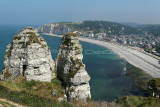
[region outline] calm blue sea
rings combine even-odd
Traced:
[[[85,42],[79,42],[82,44],[83,50],[84,59],[83,60],[84,64],[86,64],[86,68],[88,72],[91,77],[90,83],[91,89],[92,99],[97,100],[101,100],[112,101],[119,98],[120,97],[127,95],[133,94],[134,95],[142,92],[136,88],[134,83],[131,78],[125,76],[123,71],[124,67],[122,64],[125,60],[121,59],[111,51],[101,46]],[[9,44],[11,41],[14,35],[21,29],[25,27],[26,26],[15,26],[11,25],[13,26],[0,26],[0,70],[1,72],[4,67],[3,63],[4,59],[4,56],[7,44]],[[61,38],[48,36],[46,35],[42,35],[47,41],[47,42],[50,47],[53,59],[55,59],[56,58],[60,42],[61,42]],[[37,26],[32,26],[35,27]]]

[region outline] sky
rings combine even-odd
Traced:
[[[30,24],[34,25],[38,24],[39,25],[47,23],[60,22],[80,22],[86,20],[100,20],[116,22],[131,22],[143,24],[160,24],[160,0],[0,0],[0,25],[17,24]]]

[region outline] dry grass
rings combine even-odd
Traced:
[[[57,84],[55,84],[51,82],[43,82],[29,81],[31,82],[25,81],[25,77],[23,77],[22,75],[20,76],[19,77],[12,81],[1,81],[0,84],[1,85],[7,88],[12,91],[16,91],[19,92],[24,91],[32,94],[37,95],[41,97],[42,97],[56,101],[58,101],[56,100],[60,97],[64,97],[64,91],[59,80],[57,80]],[[58,96],[54,97],[56,96],[52,96],[52,92],[54,89],[58,90]]]
[[[33,96],[31,95],[38,96],[43,101],[45,101],[42,99],[47,99],[47,101],[56,102],[59,102],[56,100],[60,97],[64,97],[64,91],[62,87],[60,86],[62,85],[60,81],[56,78],[51,81],[53,82],[41,82],[31,81],[29,82],[24,79],[26,78],[21,75],[13,81],[0,81],[0,83],[1,89],[3,85],[3,87],[7,88],[8,91],[12,93],[18,93],[14,96],[13,100],[12,101],[22,104],[20,103],[24,101],[19,100],[23,95],[23,97],[27,95],[28,98],[29,98],[29,102],[33,103],[33,104],[39,101],[40,99],[36,99],[36,97],[34,97],[33,101],[31,100]],[[68,104],[78,107],[121,107],[114,102],[110,103],[108,103],[104,101],[97,101],[89,100],[89,101],[85,103],[82,101],[72,101],[71,103],[67,103],[63,102],[59,104],[69,105]],[[54,89],[58,90],[58,95],[56,96],[52,96],[52,92]],[[32,96],[28,96],[27,92],[28,93]],[[10,98],[10,93],[8,97]],[[42,102],[42,106],[44,103],[44,102]],[[7,94],[4,93],[2,94],[5,94],[4,96]],[[17,99],[15,100],[14,100],[15,98]],[[5,90],[4,92],[6,92]],[[51,102],[47,102],[49,103]],[[25,102],[24,104],[26,104]]]
[[[7,79],[10,77],[11,77],[11,73],[9,73],[8,68],[4,74],[4,78]]]
[[[7,57],[10,57],[11,55],[11,49],[8,49],[6,52]]]
[[[13,40],[17,40],[16,39],[20,40],[21,38],[21,37],[17,35],[13,37]]]
[[[82,101],[73,101],[75,102],[71,102],[77,106],[75,107],[122,107],[114,102],[108,103],[104,101],[90,101],[85,103]]]

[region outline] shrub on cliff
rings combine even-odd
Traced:
[[[160,87],[160,78],[155,78],[153,79],[148,82],[148,86],[152,87],[154,89],[158,89],[156,88]]]

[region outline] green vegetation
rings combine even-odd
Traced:
[[[55,78],[50,81],[58,87],[61,88],[62,84],[62,82],[57,78]]]
[[[70,56],[71,62],[72,60],[72,65],[69,71],[69,78],[74,78],[75,74],[76,76],[77,71],[79,71],[81,66],[84,66],[81,60],[77,58],[75,61],[72,56],[71,58]]]
[[[74,78],[74,77],[76,74],[78,70],[70,69],[69,72],[69,78]]]
[[[86,99],[87,102],[91,102],[93,100],[88,96]]]
[[[153,49],[148,48],[144,48],[144,52],[145,51],[150,53],[152,50]]]
[[[70,44],[70,40],[69,39],[65,39],[63,42],[63,44],[69,46]]]
[[[26,44],[27,46],[30,45],[32,44],[30,43],[37,43],[42,46],[40,47],[42,48],[46,47],[46,46],[42,44],[40,40],[39,40],[37,35],[33,32],[27,32],[27,34],[30,34],[29,39]]]
[[[11,49],[8,49],[6,52],[7,57],[10,57],[11,55]]]
[[[66,37],[65,40],[63,42],[64,45],[69,46],[73,46],[75,44],[68,39]]]
[[[11,73],[9,73],[8,69],[7,69],[4,74],[4,78],[7,79],[10,77],[11,77]]]
[[[19,44],[24,44],[24,42],[19,42]]]
[[[21,37],[17,35],[13,37],[13,40],[17,40],[16,39],[20,40],[21,38]]]
[[[143,90],[147,90],[147,82],[152,79],[153,79],[153,77],[146,73],[142,70],[132,65],[127,65],[127,70],[126,75],[132,78],[135,82],[137,87]]]
[[[0,104],[4,105],[1,107],[5,106],[3,107],[17,107],[15,106],[14,105],[9,103],[9,102],[0,101]]]
[[[74,30],[84,32],[88,32],[93,31],[95,33],[99,33],[103,32],[109,34],[117,35],[124,34],[136,34],[141,32],[135,28],[133,28],[128,26],[122,25],[118,23],[105,21],[85,21],[82,23],[64,23],[65,25]],[[110,31],[112,32],[109,32]]]
[[[79,50],[79,46],[78,48],[76,45],[75,50]]]
[[[159,54],[160,52],[160,45],[158,46],[157,44],[156,49],[156,50]]]
[[[0,96],[1,98],[5,98],[9,100],[20,104],[25,105],[32,107],[65,107],[69,107],[73,105],[67,102],[62,102],[60,103],[56,100],[60,97],[63,97],[64,95],[64,91],[62,87],[61,86],[61,82],[56,78],[51,81],[53,82],[44,82],[30,81],[26,81],[20,77],[13,81],[1,81],[0,84]],[[58,96],[54,97],[52,95],[52,90],[54,89],[58,90]]]
[[[27,27],[23,29],[18,32],[21,32],[27,29],[31,30],[35,30],[36,29],[31,27]]]
[[[141,29],[143,31],[147,31],[152,34],[156,36],[160,36],[160,24],[154,25],[150,24],[152,25],[142,25],[137,28]]]
[[[76,55],[81,54],[81,50],[77,49],[76,51]]]
[[[153,79],[148,82],[148,86],[150,86],[154,89],[158,89],[156,88],[160,87],[160,78],[155,78]]]
[[[71,60],[73,64],[74,67],[76,64],[80,66],[78,67],[83,66],[83,64],[81,60],[77,58],[77,59],[74,60],[72,56],[71,59]]]
[[[76,90],[73,88],[74,87],[70,88],[69,89],[70,92],[74,92]]]
[[[30,43],[37,43],[41,45],[41,44],[40,40],[39,40],[37,35],[33,32],[27,32],[27,34],[30,34],[29,39],[26,44],[27,46],[30,45],[32,44]]]
[[[127,96],[123,98],[121,98],[116,102],[119,104],[123,107],[160,107],[160,99],[156,98],[149,97],[145,97],[131,96]]]
[[[63,36],[72,36],[77,37],[78,35],[79,34],[68,32],[70,33],[68,33]]]
[[[4,72],[0,72],[0,75],[4,74],[2,73]],[[2,69],[2,71],[3,71],[3,70]]]
[[[25,28],[31,30],[35,30],[35,28],[29,27]]]
[[[10,90],[2,86],[0,86],[0,97],[5,98],[6,98],[17,103],[18,103],[32,107],[45,107],[43,106],[48,107],[61,107],[65,106],[69,107],[72,105],[68,103],[67,102],[63,102],[59,103],[50,99],[48,99],[41,97],[40,96],[31,94],[24,91],[18,92],[14,91],[10,91]]]
[[[62,84],[61,81],[56,78],[51,81],[52,82],[46,82],[30,81],[25,81],[25,79],[23,76],[19,76],[18,78],[13,81],[0,81],[0,98],[8,99],[9,100],[19,104],[25,105],[31,107],[74,107],[105,107],[107,103],[105,102],[99,102],[93,101],[89,98],[87,98],[87,101],[89,102],[85,103],[80,101],[66,102],[65,101],[59,102],[58,103],[57,98],[65,96],[64,95],[64,91],[61,85]],[[52,96],[52,92],[54,89],[58,90],[58,95],[56,96]],[[70,91],[74,91],[75,90],[71,88]],[[107,104],[110,105],[116,105],[115,103],[113,104]],[[13,106],[9,105],[12,107],[15,107]],[[0,103],[5,104],[1,102],[0,102]],[[118,106],[113,106],[116,107]]]

